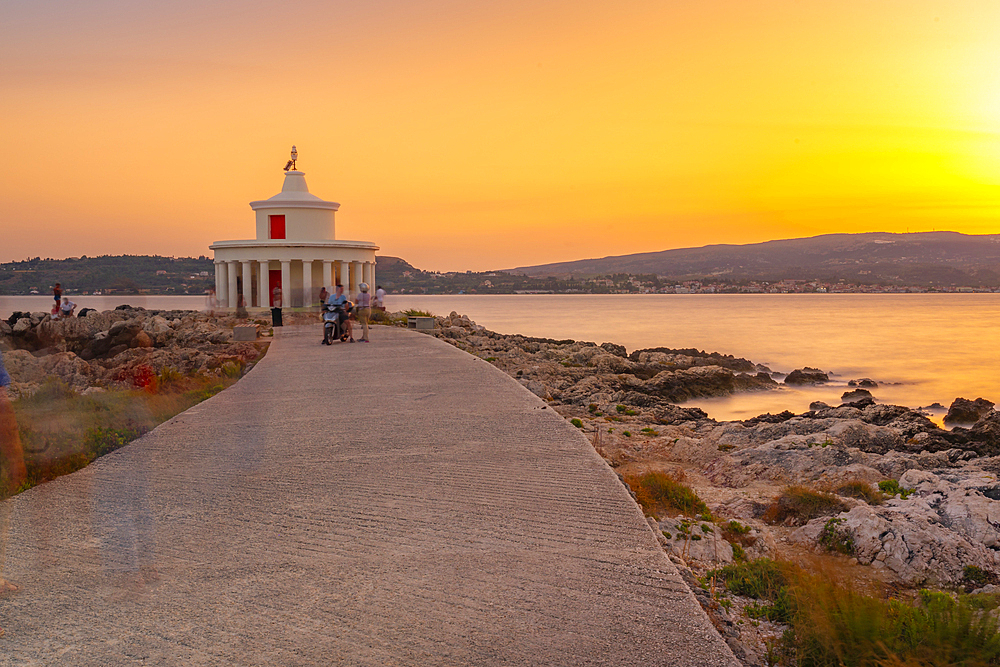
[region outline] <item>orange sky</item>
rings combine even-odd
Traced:
[[[208,255],[211,241],[252,237],[254,219],[247,202],[277,193],[291,143],[297,145],[312,193],[340,202],[338,237],[378,242],[382,250],[428,270],[478,270],[717,243],[744,243],[833,232],[951,230],[1000,234],[1000,2],[905,0],[645,1],[540,0],[475,3],[462,0],[273,3],[254,0],[95,1],[10,0],[0,23],[0,142],[0,260],[104,254]]]

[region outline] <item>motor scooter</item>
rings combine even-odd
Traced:
[[[324,337],[322,344],[327,345],[331,345],[334,340],[340,340],[342,343],[348,339],[348,334],[346,329],[347,311],[343,305],[324,304],[322,316],[324,327]]]

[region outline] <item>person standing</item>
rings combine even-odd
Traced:
[[[320,306],[321,310],[322,310],[326,303],[329,296],[329,294],[325,286],[322,286],[319,295]]]
[[[369,285],[363,282],[359,284],[359,293],[356,300],[356,309],[357,317],[363,328],[363,332],[360,340],[363,342],[370,342],[369,337],[369,320],[371,312],[371,296],[369,293]]]
[[[271,310],[272,316],[272,326],[282,326],[282,291],[280,285],[276,285],[272,291],[272,306]]]
[[[53,292],[55,304],[57,308],[61,305],[62,294],[61,283],[57,282],[53,288]]]
[[[383,311],[385,310],[384,303],[384,298],[386,294],[385,290],[379,284],[375,293],[375,306],[378,310]]]

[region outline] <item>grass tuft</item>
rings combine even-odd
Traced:
[[[905,499],[914,492],[914,489],[907,489],[900,486],[897,480],[891,479],[879,481],[878,485],[879,489],[888,496],[892,497],[899,495],[901,499]]]
[[[866,482],[859,480],[847,482],[835,489],[836,494],[845,497],[849,497],[859,499],[864,501],[870,505],[881,505],[884,499],[882,493],[873,489],[871,485]]]
[[[834,495],[829,493],[818,492],[802,486],[789,486],[784,489],[765,511],[762,519],[771,524],[802,525],[812,519],[839,513],[848,510],[846,504]]]
[[[661,512],[670,515],[681,514],[692,516],[710,517],[704,520],[711,520],[711,515],[706,505],[691,488],[683,484],[677,479],[662,472],[651,472],[638,476],[629,476],[624,479],[635,495],[645,514],[657,518]]]

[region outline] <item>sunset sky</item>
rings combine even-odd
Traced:
[[[264,2],[256,0],[5,0],[0,27],[0,115],[4,158],[0,167],[0,260],[106,254],[208,255],[211,241],[253,237],[253,214],[247,202],[278,193],[290,146],[295,143],[312,193],[339,202],[338,237],[369,241],[425,270],[481,270],[718,243],[746,243],[835,232],[952,230],[968,233],[1000,233],[1000,3],[995,0],[731,0],[526,1],[402,0]]]

